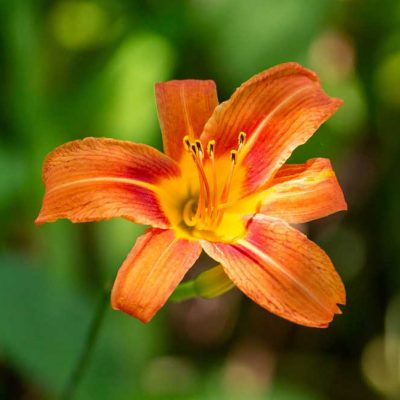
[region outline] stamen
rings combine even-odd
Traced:
[[[205,151],[200,140],[197,139],[192,143],[188,135],[183,138],[183,143],[186,151],[190,153],[198,171],[199,187],[198,200],[193,199],[186,204],[183,211],[183,217],[186,225],[198,229],[212,229],[218,226],[221,222],[228,204],[230,191],[232,184],[235,167],[238,164],[240,151],[244,145],[246,140],[246,132],[240,132],[238,136],[238,148],[230,151],[230,157],[231,163],[228,175],[221,191],[218,190],[218,186],[216,166],[215,155],[216,144],[215,140],[210,140],[207,144],[206,150],[210,163],[211,181],[211,190],[204,166]],[[196,206],[196,212],[193,211]]]
[[[216,144],[215,140],[210,140],[207,145],[207,152],[210,158],[211,159],[212,159],[214,154],[215,148],[215,144]]]
[[[209,214],[210,208],[210,190],[206,175],[205,174],[203,164],[203,159],[204,155],[202,146],[200,141],[196,140],[195,143],[192,143],[191,146],[192,157],[198,170],[199,182],[200,190],[198,202],[198,208],[196,212],[196,216],[200,216],[200,218],[206,215],[206,209]]]
[[[204,153],[202,144],[200,140],[196,140],[195,143],[200,159],[203,159],[204,157]]]
[[[246,137],[246,133],[244,132],[240,132],[238,138],[238,151],[239,153],[242,148],[245,142]]]
[[[210,140],[207,145],[207,152],[209,157],[211,161],[212,179],[213,187],[213,195],[211,209],[209,214],[212,222],[214,218],[217,214],[217,206],[218,198],[217,200],[218,192],[218,185],[215,164],[215,160],[214,156],[215,148],[216,143],[215,140]]]
[[[189,152],[191,151],[191,143],[189,139],[189,136],[186,135],[183,139],[183,143],[186,151]]]
[[[227,180],[224,187],[222,195],[221,200],[224,203],[228,201],[229,193],[231,185],[233,174],[237,159],[237,154],[238,154],[236,150],[232,150],[231,153],[231,162],[232,160],[231,166]]]
[[[233,165],[236,165],[237,160],[238,152],[237,150],[231,150],[230,154],[231,160],[233,163]]]
[[[223,204],[228,202],[231,185],[234,171],[237,160],[238,152],[237,150],[231,150],[230,156],[231,160],[231,167],[226,181],[223,189],[220,201]],[[223,217],[225,210],[218,207],[217,210],[215,219],[213,221],[212,225],[214,228],[219,225]]]
[[[240,132],[238,139],[239,145],[243,145],[245,141],[246,135],[246,133],[244,132]]]

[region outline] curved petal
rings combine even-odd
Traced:
[[[159,204],[159,197],[166,195],[156,186],[162,178],[180,175],[180,168],[175,162],[158,151],[148,146],[124,141],[100,138],[88,138],[63,144],[48,155],[44,163],[43,172],[43,179],[45,186],[45,192],[42,208],[35,223],[52,222],[60,218],[66,218],[74,222],[84,222],[121,217],[140,223],[161,227],[169,227],[169,222]]]
[[[277,315],[299,324],[314,327],[326,327],[331,321],[335,313],[342,313],[336,304],[345,304],[345,292],[344,287],[329,258],[323,250],[301,233],[280,220],[257,215],[249,223],[247,237],[231,245],[219,243],[202,243],[204,249],[209,255],[222,264],[228,276],[246,295],[261,306]]]
[[[111,296],[112,307],[134,316],[144,322],[149,322],[158,310],[162,307],[186,273],[195,262],[201,253],[201,248],[198,242],[185,240],[176,238],[174,232],[170,230],[164,230],[152,229],[139,238],[118,272]]]
[[[241,131],[246,132],[246,142],[240,153],[239,159],[246,172],[246,178],[243,185],[243,195],[250,193],[266,183],[287,159],[295,148],[307,141],[323,122],[330,117],[343,102],[338,99],[331,98],[323,92],[317,75],[311,71],[295,63],[285,63],[269,69],[253,77],[238,88],[229,100],[221,104],[215,111],[205,126],[202,137],[203,143],[212,139],[216,140],[216,157],[220,157],[236,147],[238,142],[238,136]]]
[[[341,189],[329,160],[322,158],[308,160],[306,164],[286,164],[282,166],[272,180],[268,189],[263,192],[263,198],[260,213],[279,218],[294,224],[307,222],[324,217],[339,211],[347,210],[347,205]]]
[[[156,84],[155,88],[156,98],[159,120],[163,136],[164,152],[175,160],[179,161],[184,151],[182,140],[184,136],[189,135],[191,142],[200,137],[206,122],[211,115],[218,103],[215,83],[210,80],[177,80]]]

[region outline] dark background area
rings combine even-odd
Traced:
[[[67,381],[80,352],[104,285],[111,280],[143,228],[121,219],[77,226],[64,220],[36,228],[33,222],[40,208],[43,191],[40,168],[45,155],[60,143],[87,136],[105,136],[145,143],[162,148],[153,92],[154,82],[184,78],[213,79],[217,83],[220,100],[226,100],[239,84],[261,70],[282,62],[297,61],[319,73],[326,92],[344,100],[345,104],[305,145],[296,150],[290,162],[302,162],[313,157],[331,158],[349,204],[349,211],[311,223],[305,228],[309,236],[328,252],[347,287],[348,304],[327,330],[303,328],[269,314],[234,290],[214,300],[199,300],[167,305],[148,326],[109,308],[91,362],[76,393],[76,399],[307,400],[400,399],[400,186],[399,181],[400,129],[400,2],[396,0],[229,0],[155,1],[93,0],[54,1],[32,0],[0,1],[0,216],[0,399],[56,399]]]

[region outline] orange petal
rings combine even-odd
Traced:
[[[74,222],[83,222],[107,219],[114,217],[122,217],[140,223],[161,227],[169,227],[169,222],[160,207],[158,198],[164,195],[157,186],[158,182],[164,177],[181,175],[179,166],[172,160],[158,151],[148,146],[122,141],[107,139],[88,138],[63,144],[48,155],[44,163],[43,172],[43,180],[46,188],[42,208],[35,223],[52,222],[60,218],[66,218]]]
[[[176,80],[163,83],[156,84],[155,88],[157,105],[160,124],[163,136],[164,152],[176,160],[179,161],[184,150],[182,141],[184,136],[189,135],[191,142],[198,138],[203,130],[205,124],[211,115],[218,103],[215,83],[210,80]]]
[[[203,143],[211,139],[216,139],[216,157],[220,156],[237,147],[239,132],[246,132],[246,143],[241,152],[240,159],[242,164],[245,168],[247,176],[243,188],[244,195],[252,192],[267,182],[287,159],[295,148],[307,141],[323,122],[342,104],[342,100],[331,98],[326,95],[321,88],[317,75],[311,71],[295,63],[285,63],[269,69],[253,77],[238,88],[229,100],[221,104],[215,111],[205,126],[202,137]]]
[[[280,218],[290,223],[303,223],[324,217],[339,211],[347,210],[347,205],[336,177],[329,160],[322,158],[308,160],[305,164],[292,165],[286,164],[281,167],[270,183],[270,187],[263,192],[264,196],[261,204],[260,212],[266,215]]]
[[[201,248],[198,242],[185,240],[176,238],[173,231],[152,229],[140,237],[119,270],[113,289],[111,299],[112,307],[125,312],[139,319],[143,322],[149,322],[158,310],[162,307],[186,273],[195,262],[201,253]]]
[[[249,297],[261,306],[277,315],[299,324],[314,327],[326,327],[331,321],[335,313],[341,313],[337,304],[345,304],[345,289],[329,258],[324,251],[300,232],[291,227],[285,222],[278,219],[257,215],[249,223],[247,237],[233,244],[211,243],[202,243],[204,249],[209,255],[222,264],[229,278]]]

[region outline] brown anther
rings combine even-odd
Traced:
[[[212,158],[215,150],[215,142],[216,144],[215,140],[210,140],[207,145],[207,152],[210,158]]]
[[[191,150],[191,143],[189,139],[189,136],[185,136],[183,139],[183,143],[186,151],[190,152]]]
[[[200,140],[195,140],[195,144],[197,148],[198,154],[201,156],[203,156],[204,152],[203,153],[203,148],[202,144]]]
[[[246,133],[244,132],[240,132],[238,138],[238,142],[240,148],[244,143],[246,138]]]
[[[235,165],[237,161],[237,159],[238,151],[236,150],[231,150],[230,155],[231,160],[233,163],[233,165]]]
[[[197,156],[197,148],[196,144],[193,144],[192,142],[191,146],[191,150],[193,154],[193,155]]]

